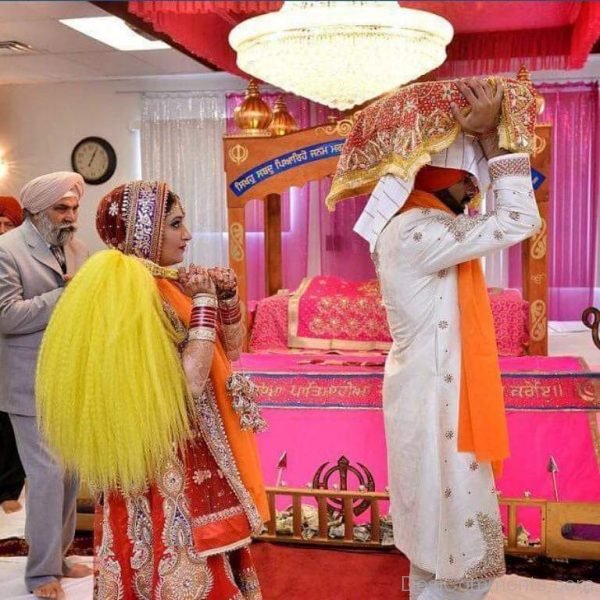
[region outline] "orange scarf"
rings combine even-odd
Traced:
[[[462,357],[458,437],[458,450],[462,452],[473,452],[479,461],[491,461],[495,475],[500,476],[503,460],[509,456],[509,445],[503,394],[498,358],[494,324],[485,281],[480,261],[476,259],[458,265],[458,296],[460,313],[461,353]],[[431,208],[454,214],[436,196],[415,189],[409,197],[401,212],[416,208]]]
[[[213,383],[217,403],[227,436],[242,482],[252,497],[264,522],[269,520],[269,511],[255,438],[253,433],[241,429],[239,417],[234,410],[230,399],[227,395],[225,386],[227,379],[231,373],[230,365],[221,342],[217,340],[210,372],[210,377]],[[174,309],[187,328],[191,318],[192,302],[191,298],[183,293],[179,287],[171,281],[159,278],[155,278],[158,288],[163,299]]]

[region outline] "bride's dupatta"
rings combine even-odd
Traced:
[[[235,412],[226,391],[226,382],[232,371],[221,341],[217,338],[210,373],[210,379],[213,385],[216,400],[221,418],[234,459],[241,479],[245,487],[249,492],[263,522],[269,520],[269,511],[254,433],[241,429],[239,417]],[[167,279],[155,278],[156,282],[162,297],[175,311],[184,325],[188,328],[191,317],[192,303],[191,298],[183,293],[177,284]]]

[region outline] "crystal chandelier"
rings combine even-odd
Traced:
[[[453,27],[443,18],[424,11],[402,8],[394,1],[297,1],[287,0],[280,10],[249,19],[236,26],[230,33],[229,43],[237,53],[237,64],[244,72],[285,90],[337,109],[344,110],[373,98],[398,86],[416,79],[442,64],[446,57],[445,47],[453,37]]]

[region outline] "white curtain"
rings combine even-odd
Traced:
[[[182,93],[149,93],[144,95],[141,128],[142,178],[167,181],[171,189],[181,197],[186,213],[186,222],[194,237],[188,249],[186,261],[206,266],[227,265],[227,210],[222,138],[225,133],[226,119],[225,95],[188,92]]]

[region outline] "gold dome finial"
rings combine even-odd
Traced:
[[[281,94],[277,99],[273,111],[273,119],[269,128],[274,135],[280,136],[292,133],[298,130],[297,124],[293,116],[289,112],[286,104]]]
[[[236,124],[243,132],[245,135],[260,136],[267,136],[271,135],[268,129],[273,117],[272,111],[270,107],[261,97],[260,91],[256,80],[251,79],[245,93],[245,98],[239,106],[234,109],[233,117]]]

